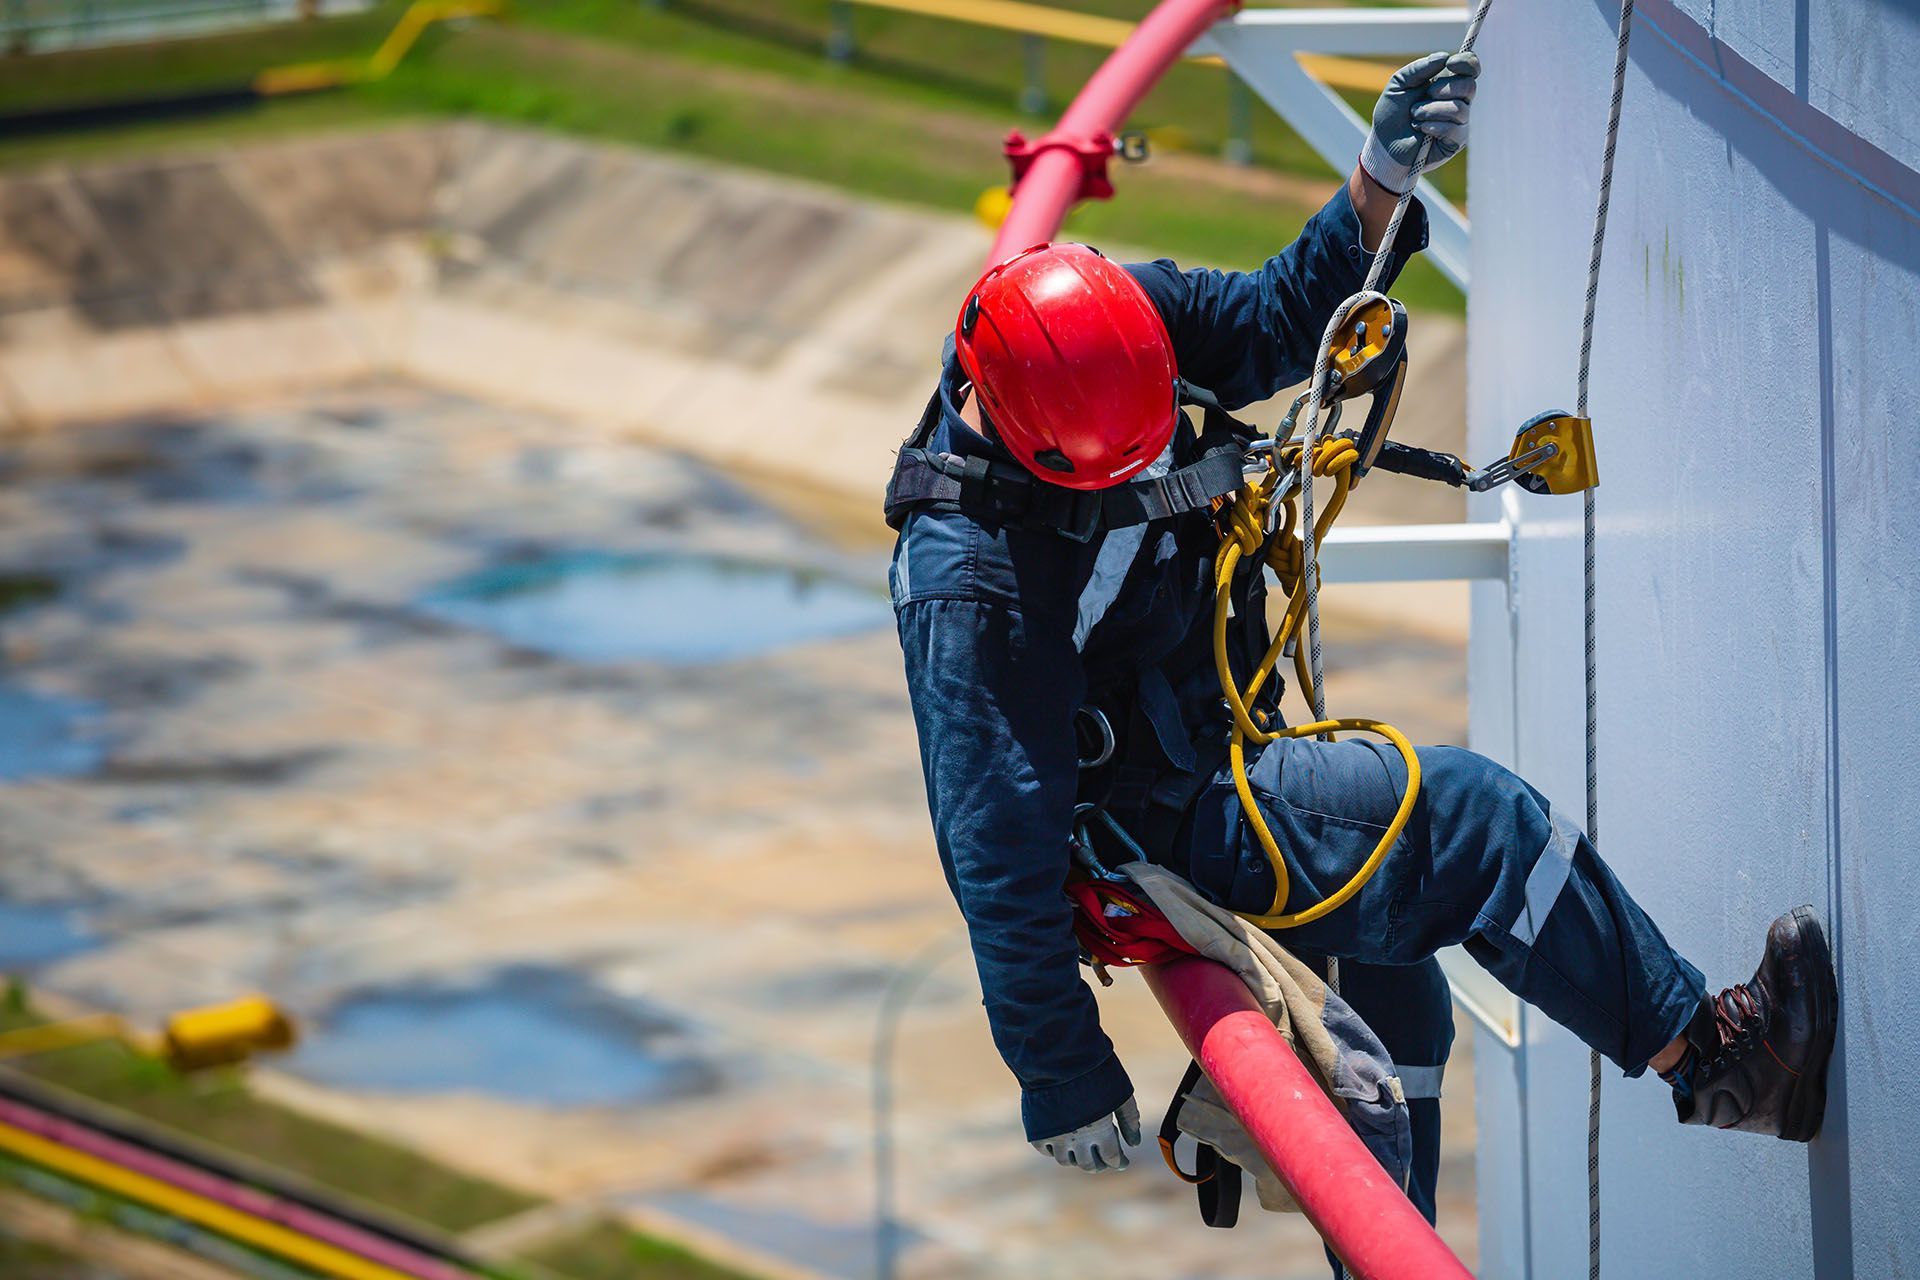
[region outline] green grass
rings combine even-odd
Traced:
[[[1006,181],[998,140],[1009,123],[1044,128],[1045,120],[1021,120],[1013,107],[1022,75],[1019,36],[880,11],[858,11],[859,57],[846,66],[820,56],[827,24],[825,0],[682,0],[665,10],[632,0],[523,0],[508,23],[479,22],[432,30],[392,78],[332,95],[278,101],[232,115],[52,137],[0,140],[0,165],[63,159],[398,118],[473,116],[658,147],[829,183],[858,193],[963,213],[986,187]],[[1228,170],[1187,166],[1182,177],[1154,164],[1120,173],[1121,199],[1081,207],[1067,234],[1223,266],[1250,267],[1291,238],[1312,209],[1305,192],[1329,189],[1338,176],[1264,107],[1255,107],[1253,141],[1259,166],[1297,179],[1289,194],[1253,193]],[[14,60],[0,79],[0,109],[232,82],[266,66],[370,50],[402,6],[389,0],[367,14],[216,38]],[[1177,126],[1195,153],[1212,154],[1226,138],[1226,77],[1219,70],[1183,65],[1170,73],[1135,113],[1135,127]],[[1047,80],[1057,108],[1097,65],[1103,51],[1055,44],[1046,53]],[[1415,262],[1396,291],[1415,305],[1459,310],[1462,298],[1426,264]],[[1077,0],[1071,7],[1126,17],[1145,11],[1141,0]],[[1442,170],[1443,185],[1462,181],[1464,165]]]
[[[222,1071],[188,1078],[116,1044],[95,1044],[44,1054],[26,1065],[29,1073],[213,1145],[241,1152],[372,1204],[384,1205],[408,1217],[457,1233],[535,1206],[537,1198],[444,1167],[406,1149],[268,1102],[250,1093],[238,1072]]]
[[[446,1168],[407,1149],[266,1101],[249,1092],[239,1071],[216,1071],[187,1077],[116,1042],[99,1042],[49,1052],[11,1065],[29,1074],[218,1147],[237,1151],[362,1200],[457,1234],[538,1205],[536,1197]],[[40,1021],[15,998],[0,1007],[0,1031]]]
[[[0,1234],[0,1276],[12,1276],[13,1280],[106,1280],[106,1272],[54,1247]]]
[[[385,2],[366,12],[307,24],[277,24],[246,31],[202,38],[8,57],[0,63],[0,111],[112,100],[138,93],[182,92],[224,86],[272,65],[358,56],[373,49],[392,25],[401,6]]]
[[[223,1071],[184,1077],[116,1042],[78,1045],[9,1064],[36,1077],[216,1146],[300,1175],[358,1199],[456,1234],[540,1206],[538,1198],[453,1170],[406,1149],[266,1101],[248,1091],[241,1072]],[[749,1280],[740,1273],[709,1262],[688,1251],[602,1217],[540,1245],[515,1261],[543,1280]],[[59,1257],[0,1237],[0,1277],[41,1275],[24,1267],[45,1258],[47,1280],[77,1280],[90,1272],[58,1270]],[[42,1023],[20,983],[0,987],[0,1032]],[[512,1262],[496,1273],[505,1280],[522,1274]]]
[[[687,1251],[636,1232],[613,1220],[601,1219],[568,1234],[562,1235],[527,1253],[525,1261],[573,1280],[720,1280],[744,1280],[739,1273],[707,1261]]]
[[[20,1280],[100,1280],[102,1273],[81,1259],[48,1246],[18,1239],[0,1233],[0,1274]]]

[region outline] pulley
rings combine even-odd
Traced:
[[[1335,403],[1365,395],[1371,397],[1367,415],[1359,429],[1345,433],[1354,440],[1360,456],[1351,469],[1351,479],[1357,482],[1375,462],[1387,438],[1405,382],[1408,367],[1406,337],[1408,328],[1407,311],[1398,300],[1374,293],[1352,307],[1330,344],[1328,399]]]

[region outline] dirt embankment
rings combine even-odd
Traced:
[[[207,408],[241,399],[396,375],[498,402],[574,418],[794,486],[814,508],[843,510],[846,524],[867,528],[894,446],[919,413],[942,335],[989,242],[986,230],[966,219],[863,201],[802,183],[543,134],[463,124],[385,129],[84,168],[54,168],[0,180],[0,427]],[[1457,321],[1421,318],[1423,352],[1402,431],[1442,445],[1464,434]],[[1357,502],[1356,518],[1451,519],[1457,502],[1383,480],[1378,503]]]
[[[796,474],[811,484],[869,492],[913,417],[951,305],[984,253],[985,231],[967,222],[863,203],[794,183],[551,137],[464,125],[379,131],[82,170],[53,169],[0,183],[0,413],[17,426],[196,408],[247,397],[395,373],[508,403],[589,419],[713,458]]]

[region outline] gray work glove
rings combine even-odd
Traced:
[[[1371,129],[1360,156],[1360,165],[1377,183],[1398,195],[1412,187],[1411,167],[1423,137],[1434,139],[1425,168],[1431,170],[1453,157],[1466,145],[1470,105],[1475,93],[1480,68],[1476,54],[1436,52],[1408,64],[1395,73],[1376,104]]]
[[[1139,1110],[1133,1098],[1129,1097],[1116,1112],[1066,1134],[1030,1143],[1035,1150],[1054,1159],[1061,1165],[1092,1173],[1123,1170],[1129,1167],[1125,1146],[1138,1146],[1142,1139]]]

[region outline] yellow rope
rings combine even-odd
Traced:
[[[1239,913],[1253,923],[1267,929],[1290,929],[1324,917],[1351,899],[1377,870],[1411,816],[1421,784],[1420,762],[1409,740],[1390,724],[1365,718],[1334,718],[1276,730],[1267,729],[1249,708],[1273,670],[1304,614],[1307,573],[1318,574],[1318,566],[1303,564],[1303,545],[1294,528],[1296,514],[1291,496],[1282,501],[1283,515],[1270,541],[1266,537],[1266,522],[1282,469],[1297,465],[1299,446],[1294,445],[1291,462],[1272,454],[1267,474],[1243,487],[1225,514],[1226,526],[1215,560],[1213,646],[1217,675],[1233,720],[1228,754],[1243,814],[1263,848],[1275,875],[1275,896],[1266,914]],[[1396,813],[1367,859],[1346,883],[1321,901],[1289,914],[1285,910],[1291,886],[1286,862],[1252,792],[1246,769],[1246,746],[1331,733],[1336,730],[1370,732],[1385,738],[1399,751],[1407,767],[1407,784]],[[1242,691],[1231,670],[1227,642],[1233,577],[1244,559],[1257,553],[1267,541],[1266,561],[1288,594],[1287,610],[1269,646]],[[1321,441],[1313,460],[1313,473],[1334,480],[1334,495],[1313,525],[1316,547],[1343,508],[1352,483],[1350,469],[1359,456],[1354,442],[1343,437],[1327,437]],[[1312,703],[1312,690],[1303,652],[1297,648],[1294,657],[1303,695]]]

